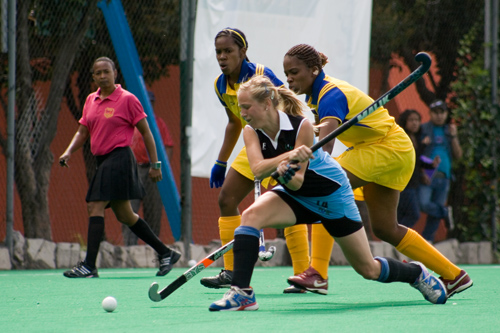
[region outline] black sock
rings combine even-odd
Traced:
[[[153,232],[148,224],[141,218],[140,217],[136,223],[133,226],[129,227],[131,231],[147,244],[151,246],[160,256],[162,256],[171,252],[171,250],[161,242],[161,241]]]
[[[234,267],[232,285],[242,288],[249,288],[254,266],[258,258],[259,244],[259,238],[252,235],[240,234],[234,236],[234,244],[233,248],[234,258]]]
[[[96,260],[99,250],[100,244],[103,239],[104,233],[104,217],[96,216],[90,216],[89,219],[88,232],[87,247],[87,251],[86,255],[85,262],[90,268],[94,269],[96,266]]]
[[[404,263],[392,258],[384,257],[386,259],[389,266],[389,273],[386,281],[382,281],[387,283],[392,282],[405,282],[413,284],[422,272],[421,266],[417,265],[408,263]]]

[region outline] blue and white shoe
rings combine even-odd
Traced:
[[[225,293],[224,297],[220,300],[213,303],[209,306],[209,311],[235,311],[254,310],[258,310],[259,307],[256,301],[255,294],[252,288],[241,289],[233,285],[230,290]]]
[[[447,293],[446,288],[442,281],[429,273],[427,269],[422,263],[418,262],[409,262],[421,267],[422,271],[420,275],[417,279],[412,285],[413,287],[417,289],[423,294],[425,299],[434,304],[445,304],[447,300]]]

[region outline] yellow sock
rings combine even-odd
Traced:
[[[408,231],[396,248],[400,252],[413,260],[421,262],[428,268],[441,276],[445,279],[453,279],[459,275],[461,270],[422,237],[422,236],[412,229],[408,228]]]
[[[334,242],[333,238],[324,227],[321,223],[312,225],[311,236],[311,266],[319,272],[323,279],[328,279],[328,269],[332,250]]]
[[[298,224],[284,229],[284,232],[288,249],[292,260],[293,270],[295,275],[299,274],[305,271],[309,266],[310,259],[309,254],[309,247],[308,232],[307,225],[303,224]]]
[[[234,239],[234,232],[237,227],[241,225],[241,215],[233,216],[220,217],[218,221],[220,237],[223,246],[229,242]],[[233,271],[234,263],[234,255],[232,249],[223,255],[224,261],[224,268],[227,270]]]

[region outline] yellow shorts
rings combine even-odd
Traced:
[[[242,175],[249,179],[253,181],[255,177],[254,176],[249,165],[249,163],[246,151],[246,147],[243,147],[231,165],[232,168]],[[263,187],[267,189],[269,185],[275,186],[278,182],[271,177],[263,179],[261,183]]]
[[[389,188],[401,191],[405,188],[411,177],[415,166],[415,152],[411,141],[402,128],[396,125],[394,125],[384,138],[374,142],[357,144],[339,156],[337,160],[343,168],[347,170],[359,178],[368,182],[372,182]]]
[[[360,187],[353,190],[355,200],[358,201],[364,201],[364,198],[363,187]]]

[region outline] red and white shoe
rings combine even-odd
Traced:
[[[473,285],[473,282],[468,275],[468,273],[463,270],[461,270],[459,275],[454,279],[451,280],[445,279],[441,277],[439,278],[444,284],[447,292],[447,296],[448,298],[467,289]]]
[[[289,284],[297,288],[324,295],[328,295],[328,280],[322,278],[318,271],[312,267],[309,267],[307,270],[300,274],[295,276],[292,276],[287,280]]]

